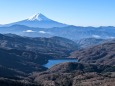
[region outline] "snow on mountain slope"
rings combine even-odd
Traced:
[[[27,20],[34,21],[34,20],[43,21],[49,21],[51,20],[43,15],[44,14],[39,13],[37,14],[36,14],[28,18]]]

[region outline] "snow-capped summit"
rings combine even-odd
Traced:
[[[49,19],[42,14],[41,13],[37,13],[39,14],[36,14],[28,18],[28,20],[32,21],[36,20],[41,21],[45,20],[43,21],[49,20],[51,19]]]
[[[27,19],[20,21],[8,24],[4,25],[5,26],[19,25],[24,25],[29,27],[33,27],[46,28],[60,27],[64,27],[68,25],[52,20],[48,18],[42,14],[40,13],[38,13],[32,16]]]

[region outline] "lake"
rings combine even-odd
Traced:
[[[43,65],[48,68],[49,68],[57,64],[67,62],[77,62],[77,59],[52,59],[54,60],[49,60],[47,64]]]

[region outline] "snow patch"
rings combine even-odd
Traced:
[[[39,13],[37,14],[36,14],[28,18],[27,20],[33,21],[36,20],[41,21],[45,20],[49,20],[49,19],[40,13]]]

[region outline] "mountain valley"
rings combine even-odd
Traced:
[[[0,86],[115,86],[115,31],[115,27],[113,26],[106,26],[94,27],[88,26],[88,27],[69,25],[55,21],[47,17],[40,13],[38,13],[31,17],[23,20],[7,24],[1,25],[0,26]],[[71,59],[73,58],[77,61],[72,62],[68,62],[60,63],[48,68],[43,65],[47,64],[50,60],[67,59]]]

